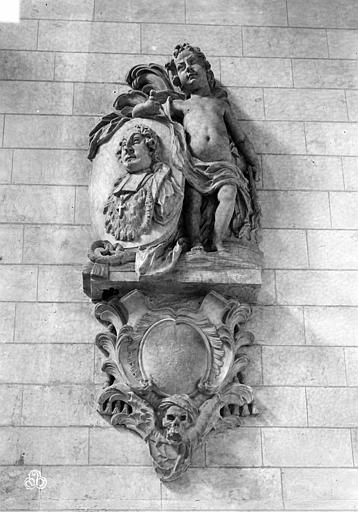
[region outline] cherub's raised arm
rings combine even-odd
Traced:
[[[144,118],[149,117],[154,117],[162,113],[162,106],[170,97],[170,111],[173,116],[180,119],[182,116],[182,111],[180,107],[182,103],[182,94],[169,90],[162,90],[158,91],[154,90],[151,90],[148,99],[144,102],[137,105],[133,108],[132,116]]]
[[[253,175],[255,180],[258,181],[261,175],[261,167],[259,158],[255,151],[254,147],[240,126],[239,123],[234,116],[232,111],[229,106],[225,112],[224,118],[227,128],[228,132],[232,140],[239,150],[244,156],[247,162],[247,164],[253,168]]]
[[[151,91],[149,97],[145,102],[137,104],[133,109],[132,113],[132,117],[137,117],[142,118],[153,117],[161,113],[161,101],[155,97],[154,91]]]

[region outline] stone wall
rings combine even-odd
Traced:
[[[1,510],[210,510],[353,509],[358,507],[358,191],[358,1],[352,0],[22,0],[20,24],[0,24],[0,179],[1,243],[0,334],[1,413],[0,418]],[[125,89],[125,72],[137,62],[165,62],[174,44],[185,39],[201,47],[209,56],[216,74],[229,89],[243,126],[262,156],[264,172],[260,195],[263,213],[264,285],[251,324],[257,344],[248,350],[252,362],[245,381],[255,387],[261,416],[246,418],[242,427],[223,436],[211,437],[186,476],[176,483],[162,486],[155,476],[143,442],[127,432],[116,432],[95,414],[96,395],[103,379],[93,337],[100,329],[93,320],[91,306],[81,290],[81,271],[90,237],[86,187],[89,167],[86,157],[87,134],[100,115],[109,111],[116,95]],[[26,490],[23,483],[30,469],[40,469],[49,482],[44,491]]]

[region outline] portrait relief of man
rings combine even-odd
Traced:
[[[123,136],[117,155],[126,171],[125,175],[120,177],[115,183],[104,208],[106,232],[111,234],[119,241],[136,241],[144,234],[150,231],[154,222],[161,225],[165,224],[171,220],[181,202],[182,192],[173,175],[169,166],[159,159],[159,139],[156,133],[150,128],[142,124],[138,124]]]

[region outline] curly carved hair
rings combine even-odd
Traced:
[[[146,145],[148,148],[152,156],[152,164],[156,163],[160,161],[160,141],[159,137],[156,132],[146,125],[142,124],[137,125],[133,126],[126,132],[124,134],[119,144],[119,148],[116,154],[119,160],[121,157],[123,141],[127,139],[128,135],[140,134],[145,140]]]
[[[173,59],[166,64],[166,68],[170,71],[172,77],[172,81],[174,85],[180,87],[181,83],[177,72],[176,61],[178,57],[182,52],[186,51],[192,53],[199,58],[202,64],[206,71],[209,87],[213,92],[216,88],[216,81],[212,70],[211,69],[211,65],[204,54],[199,47],[192,46],[187,42],[178,45],[174,48],[173,55]]]

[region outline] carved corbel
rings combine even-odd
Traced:
[[[107,327],[106,331],[97,335],[96,344],[106,358],[102,368],[108,378],[107,384],[100,396],[98,404],[98,413],[116,427],[126,427],[141,436],[147,444],[156,470],[162,480],[167,481],[176,479],[189,467],[194,451],[212,430],[221,431],[240,424],[240,415],[256,414],[252,391],[250,387],[240,382],[240,373],[248,364],[248,358],[240,352],[241,347],[253,342],[253,335],[244,328],[250,313],[250,306],[227,300],[215,292],[208,293],[196,311],[179,305],[165,308],[154,308],[143,293],[136,290],[121,298],[113,298],[108,302],[97,304],[95,313],[98,320]]]

